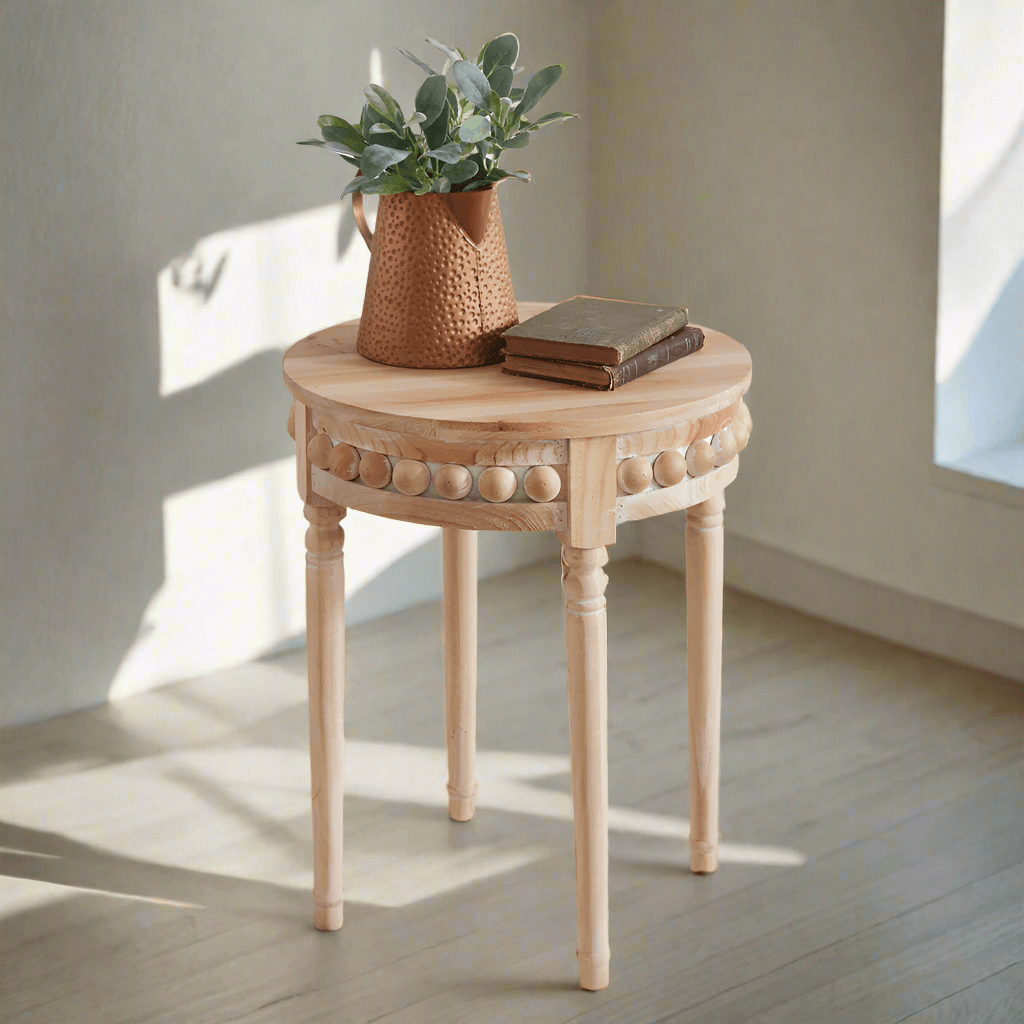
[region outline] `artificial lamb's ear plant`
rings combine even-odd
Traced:
[[[512,87],[520,43],[514,34],[506,33],[485,44],[475,62],[471,62],[463,51],[428,38],[428,42],[447,56],[441,74],[401,47],[399,52],[429,74],[415,96],[415,111],[408,119],[392,96],[380,86],[369,84],[364,91],[365,100],[358,126],[331,114],[317,119],[324,139],[310,139],[298,144],[323,147],[338,154],[361,172],[344,189],[343,195],[356,191],[371,194],[458,192],[482,189],[511,176],[529,182],[529,172],[498,168],[498,160],[503,150],[524,148],[538,129],[578,116],[562,112],[549,113],[531,122],[526,116],[562,75],[563,65],[550,65],[532,74],[520,89]],[[449,70],[455,83],[447,82]]]

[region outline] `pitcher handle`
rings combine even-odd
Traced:
[[[363,209],[363,198],[362,193],[358,191],[351,192],[352,200],[353,214],[358,228],[368,247],[372,250],[372,244],[373,233],[370,229],[366,220]]]

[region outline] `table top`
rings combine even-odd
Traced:
[[[354,419],[367,426],[412,432],[437,438],[498,437],[507,440],[597,437],[620,433],[652,430],[696,420],[733,405],[749,389],[752,363],[745,347],[722,333],[705,327],[704,348],[610,393],[505,374],[500,363],[482,367],[449,370],[396,368],[369,361],[356,353],[358,319],[319,331],[295,344],[286,352],[283,365],[285,382],[294,397],[318,413],[338,419]],[[520,302],[519,314],[522,321],[549,307],[550,303]]]

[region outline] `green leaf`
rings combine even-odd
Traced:
[[[577,114],[562,112],[554,112],[543,116],[535,122],[524,124],[524,130],[533,131],[543,127],[571,119],[578,118]]]
[[[429,66],[409,51],[400,47],[395,48],[405,57],[412,62],[417,65],[429,75],[433,76],[437,73]]]
[[[299,145],[323,147],[326,145],[324,141],[319,139],[310,139],[306,140],[302,140],[297,143]]]
[[[514,111],[514,116],[522,115],[533,108],[562,75],[565,66],[556,64],[548,66],[537,71],[531,78],[525,87],[523,96]]]
[[[428,149],[434,149],[439,148],[444,145],[449,141],[449,125],[447,113],[443,113],[430,125],[424,129],[423,136]]]
[[[444,176],[440,176],[431,184],[430,191],[437,193],[446,193],[450,192],[451,186],[450,180]]]
[[[428,151],[427,156],[445,162],[456,162],[462,157],[462,148],[458,143],[453,141],[446,144],[434,150]]]
[[[412,191],[410,184],[394,174],[382,174],[377,180],[366,185],[360,190],[365,194],[371,194],[386,195]]]
[[[360,121],[360,130],[363,137],[366,142],[370,142],[374,141],[370,133],[370,128],[375,124],[385,122],[384,116],[380,113],[367,102],[362,109]]]
[[[477,143],[489,137],[491,126],[487,117],[476,114],[467,118],[459,127],[458,136],[461,141],[467,143]]]
[[[507,140],[504,144],[504,148],[510,148],[515,149],[522,148],[529,144],[531,137],[527,131],[520,131]]]
[[[453,64],[464,57],[460,50],[449,46],[428,36],[425,41],[446,54]]]
[[[361,156],[360,165],[363,175],[369,178],[375,177],[391,166],[405,159],[410,155],[408,150],[389,147],[381,145],[369,145]]]
[[[443,168],[444,175],[453,184],[459,184],[468,181],[480,172],[480,168],[476,161],[469,159],[465,159],[456,163],[446,164]]]
[[[505,66],[511,69],[518,58],[520,46],[518,38],[512,33],[507,33],[497,37],[486,44],[481,54],[480,64],[484,72],[489,77],[492,70],[500,66]]]
[[[493,91],[500,97],[508,97],[513,78],[511,68],[503,65],[492,70],[487,76],[488,81]]]
[[[490,170],[486,175],[486,179],[490,181],[495,182],[511,177],[528,183],[532,180],[530,173],[522,170],[513,170],[509,171],[495,167]]]
[[[371,83],[364,88],[364,94],[367,104],[379,113],[396,128],[401,128],[404,123],[404,116],[399,105],[385,88]]]
[[[424,115],[423,126],[431,125],[444,110],[447,102],[447,83],[445,77],[440,75],[432,75],[423,82],[416,95],[415,105],[416,111]]]
[[[361,191],[367,185],[371,183],[371,180],[360,174],[353,178],[345,187],[340,198],[343,198],[352,192]]]
[[[353,157],[357,159],[360,157],[360,152],[354,150],[344,144],[332,141],[328,141],[324,143],[325,148],[336,153]]]
[[[333,115],[321,115],[318,121],[324,140],[343,143],[358,151],[365,147],[365,141],[357,128],[345,120]]]
[[[493,181],[483,179],[471,182],[463,187],[462,191],[473,191],[491,187],[494,183]]]
[[[408,151],[409,147],[404,136],[396,132],[385,122],[379,122],[369,127],[369,137],[373,144],[380,146],[388,146]]]
[[[523,88],[512,88],[509,93],[509,98],[516,102],[520,101],[524,95],[525,89]]]
[[[459,89],[474,106],[487,109],[492,91],[489,81],[480,69],[475,65],[466,60],[458,60],[453,66],[453,75]]]

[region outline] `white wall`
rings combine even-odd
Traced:
[[[411,98],[421,74],[393,50],[399,44],[428,56],[427,34],[470,46],[514,27],[531,68],[564,60],[569,69],[557,92],[560,107],[585,110],[586,42],[570,2],[407,2],[134,0],[124,4],[6,0],[0,12],[0,195],[0,313],[2,353],[0,533],[4,550],[0,593],[0,725],[62,712],[180,675],[251,656],[301,627],[302,516],[286,461],[292,446],[283,428],[289,400],[280,378],[280,350],[301,332],[337,320],[337,295],[320,309],[287,273],[278,228],[297,231],[295,214],[325,206],[348,179],[347,164],[293,143],[314,133],[318,113],[357,114],[372,46],[382,50],[384,77],[399,97]],[[504,187],[502,205],[517,295],[556,299],[582,289],[585,276],[586,148],[581,121],[551,131],[528,151],[535,184]],[[352,598],[354,618],[436,593],[435,555],[408,553],[424,537],[373,532],[353,514],[349,522],[351,576],[370,588]],[[157,279],[162,269],[216,231],[231,251],[218,286],[227,314],[218,352],[185,309],[161,352]],[[481,562],[493,570],[544,553],[549,538],[485,538]],[[343,256],[358,239],[351,218],[329,212],[316,237]],[[252,299],[265,307],[241,325],[239,304],[229,304],[233,278],[265,282]],[[267,296],[289,297],[287,316]],[[403,559],[390,574],[373,579],[394,558]]]
[[[654,0],[643,4],[610,3],[592,25],[590,288],[599,293],[656,301],[684,300],[694,315],[747,343],[755,366],[749,401],[755,427],[737,482],[729,489],[726,530],[767,547],[890,588],[1018,627],[1024,626],[1024,511],[935,488],[931,482],[935,348],[943,7],[923,0],[823,4],[809,0],[755,4]],[[644,549],[657,556],[680,547],[681,515],[643,524]]]

